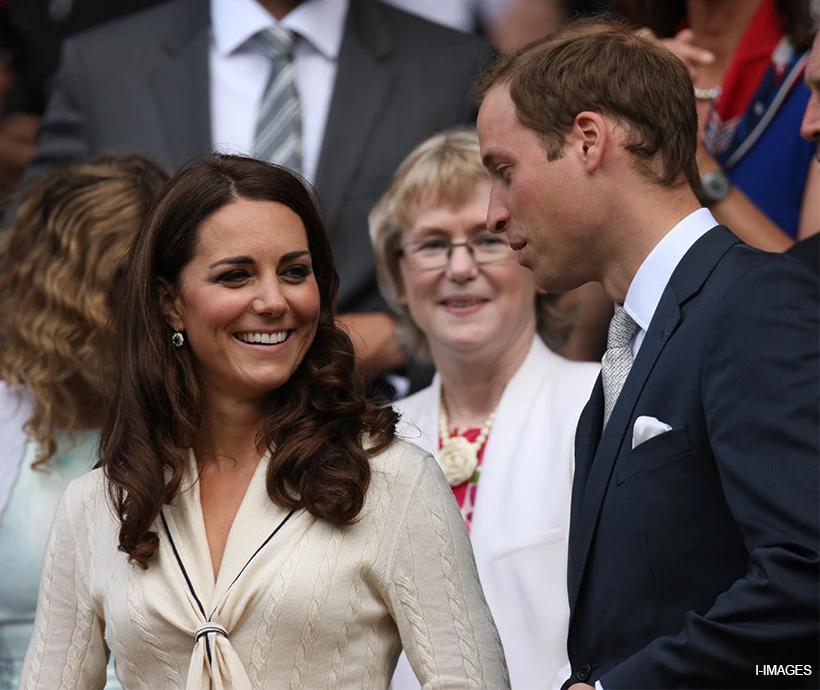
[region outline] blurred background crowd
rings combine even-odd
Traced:
[[[700,125],[698,157],[705,207],[749,244],[773,252],[796,251],[818,271],[817,234],[820,229],[820,166],[816,142],[800,138],[800,126],[811,94],[803,79],[817,21],[810,0],[396,0],[384,4],[375,0],[0,0],[0,189],[5,217],[0,246],[0,688],[14,687],[34,619],[40,564],[52,515],[66,482],[94,465],[99,430],[112,388],[110,301],[116,297],[117,265],[169,174],[191,159],[215,151],[247,154],[287,164],[315,186],[325,212],[340,285],[337,307],[373,396],[396,405],[406,422],[405,435],[435,454],[452,450],[453,466],[444,467],[473,540],[479,571],[507,651],[513,687],[531,688],[532,678],[555,677],[566,662],[565,566],[574,427],[598,372],[613,306],[596,283],[561,296],[542,294],[507,244],[484,228],[490,185],[478,152],[471,84],[495,51],[510,52],[580,16],[610,12],[663,43],[686,63],[692,79]],[[263,142],[262,131],[278,113],[269,82],[289,66],[278,97],[296,99],[297,144]],[[465,314],[484,301],[493,306],[479,326],[461,327],[430,306],[441,299],[453,315]],[[413,687],[412,671],[401,661],[394,686]]]

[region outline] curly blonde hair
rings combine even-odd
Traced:
[[[113,393],[113,336],[109,323],[112,313],[112,291],[121,264],[152,203],[169,177],[163,168],[144,156],[134,154],[119,156],[107,156],[68,166],[42,176],[27,190],[9,228],[0,234],[0,378],[19,390],[25,388],[34,402],[34,411],[24,430],[39,443],[40,450],[33,467],[43,466],[56,453],[55,429],[64,429],[69,433],[81,424],[85,415],[105,408]]]

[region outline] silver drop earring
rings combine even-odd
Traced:
[[[179,330],[175,330],[171,338],[173,345],[177,348],[181,348],[184,344],[185,341],[184,336]]]

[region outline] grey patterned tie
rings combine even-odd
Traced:
[[[256,33],[250,41],[272,61],[271,74],[262,98],[258,115],[253,151],[256,158],[279,164],[298,173],[302,172],[302,154],[301,115],[299,101],[295,87],[294,68],[292,58],[294,35],[288,30],[275,26]]]
[[[603,423],[605,427],[630,371],[633,361],[631,346],[632,339],[639,329],[638,325],[630,316],[623,307],[618,306],[610,323],[608,334],[607,349],[602,360],[602,380],[604,395],[604,419]]]

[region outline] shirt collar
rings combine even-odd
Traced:
[[[685,217],[664,236],[642,263],[631,283],[624,302],[624,308],[643,331],[647,331],[665,289],[675,269],[683,257],[698,239],[718,224],[708,209],[701,208]]]
[[[348,8],[349,0],[306,0],[286,15],[281,22],[277,22],[256,0],[210,0],[213,43],[218,53],[224,56],[231,54],[240,48],[256,33],[277,23],[305,39],[328,59],[336,60],[340,50]]]

